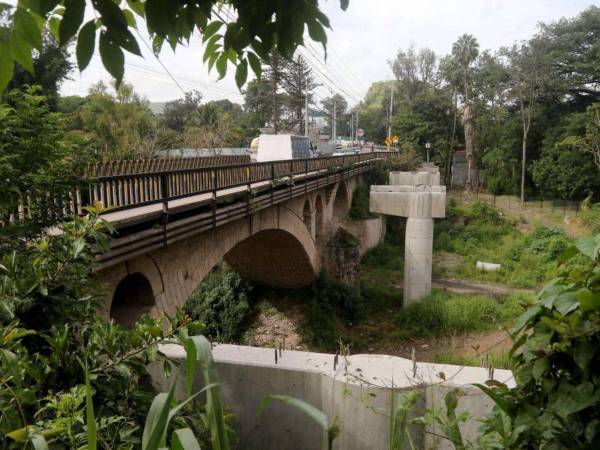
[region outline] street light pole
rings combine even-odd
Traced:
[[[429,142],[428,141],[425,145],[427,154],[427,163],[429,163],[430,159],[430,151],[432,144]]]

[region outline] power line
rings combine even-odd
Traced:
[[[329,65],[328,62],[324,62],[320,63],[326,68],[329,69],[343,79],[348,89],[359,98],[361,98],[364,96],[354,87],[354,83],[347,78],[345,74],[346,69],[339,67],[334,67],[333,65]],[[306,47],[309,52],[319,61],[319,57],[315,53],[317,51],[314,46],[309,42]]]

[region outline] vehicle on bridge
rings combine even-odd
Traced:
[[[279,134],[275,135],[261,134],[258,143],[258,149],[256,159],[257,162],[262,162],[283,160],[296,159],[305,159],[317,157],[317,153],[308,137],[289,134]]]

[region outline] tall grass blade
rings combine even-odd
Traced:
[[[185,428],[183,429],[177,430],[173,433],[172,438],[172,446],[171,450],[201,450],[200,445],[195,436],[193,432],[190,428]]]
[[[392,392],[392,410],[390,418],[390,450],[402,450],[404,447],[404,442],[408,439],[412,447],[412,439],[408,431],[408,416],[411,409],[415,404],[418,398],[418,393],[415,391],[411,391],[407,393]]]
[[[176,379],[168,393],[161,393],[155,396],[147,416],[142,437],[142,450],[157,450],[165,446],[167,426],[168,426],[170,408],[174,395]]]
[[[218,385],[218,378],[215,371],[211,344],[204,336],[194,336],[189,338],[185,344],[187,349],[190,340],[195,347],[197,360],[201,362],[201,368],[203,373],[204,383],[207,386],[215,385],[207,389],[206,414],[211,436],[212,450],[229,450],[229,445],[227,432],[224,415],[224,409],[220,395],[220,389]]]
[[[97,450],[97,428],[95,419],[92,390],[89,377],[89,370],[86,364],[85,369],[85,381],[86,403],[86,414],[87,430],[88,450]]]
[[[282,395],[266,395],[259,406],[258,413],[260,415],[269,403],[273,400],[279,401],[285,404],[292,406],[306,415],[321,427],[326,433],[326,444],[324,448],[331,449],[333,442],[339,431],[338,426],[329,426],[329,422],[327,416],[322,411],[310,404],[302,400],[293,397]]]

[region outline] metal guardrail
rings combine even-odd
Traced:
[[[82,215],[86,213],[86,207],[101,203],[108,213],[162,203],[167,210],[169,201],[211,192],[214,198],[217,191],[247,185],[249,190],[254,183],[269,182],[275,187],[280,180],[304,174],[317,173],[324,170],[335,171],[350,168],[355,165],[380,160],[395,152],[372,152],[365,153],[307,159],[284,160],[260,163],[248,163],[221,165],[194,167],[195,163],[191,161],[186,162],[187,167],[169,170],[168,166],[149,166],[156,170],[146,171],[139,171],[151,163],[130,162],[123,165],[125,173],[110,173],[119,169],[118,163],[104,168],[109,174],[99,174],[90,180],[88,187],[61,194],[47,192],[32,194],[25,197],[14,211],[3,211],[0,225],[23,221],[44,209],[52,209],[56,221],[62,220],[70,215]]]
[[[93,205],[99,202],[111,212],[159,203],[163,203],[187,197],[209,193],[215,195],[217,191],[244,186],[250,187],[254,183],[271,182],[274,186],[279,179],[326,170],[347,168],[353,165],[379,160],[390,155],[388,151],[308,159],[297,159],[258,163],[254,163],[176,170],[165,172],[152,172],[103,176],[97,177],[87,193],[80,203]]]

